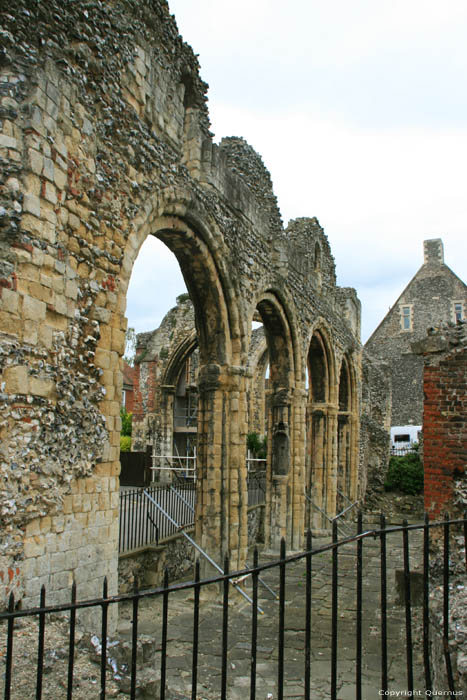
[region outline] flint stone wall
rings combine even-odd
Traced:
[[[4,603],[12,589],[25,606],[37,602],[41,584],[47,587],[50,602],[68,601],[70,581],[77,580],[79,598],[99,594],[106,575],[111,593],[117,590],[117,569],[119,442],[126,294],[133,263],[147,235],[157,235],[176,254],[194,302],[202,368],[203,422],[200,446],[207,472],[201,475],[196,531],[204,547],[219,557],[228,550],[238,564],[245,559],[247,543],[246,479],[241,467],[246,431],[246,395],[244,378],[252,316],[261,302],[270,341],[284,333],[286,351],[272,368],[274,388],[290,415],[290,482],[277,515],[277,537],[284,535],[295,548],[303,537],[304,391],[306,361],[312,330],[325,328],[336,373],[345,353],[352,365],[357,403],[360,385],[359,303],[354,290],[336,288],[333,261],[326,238],[316,219],[298,219],[284,230],[268,172],[254,150],[240,138],[224,139],[218,147],[211,140],[204,84],[195,54],[182,40],[164,0],[62,1],[18,0],[2,11],[0,61],[0,483],[2,539],[0,545],[0,598]]]

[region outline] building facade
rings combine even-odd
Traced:
[[[422,425],[423,407],[423,359],[412,351],[412,343],[425,337],[428,328],[447,323],[455,323],[466,318],[467,308],[467,287],[444,262],[443,244],[441,239],[424,240],[424,263],[412,279],[366,343],[365,348],[371,355],[389,363],[392,383],[392,411],[391,426]]]

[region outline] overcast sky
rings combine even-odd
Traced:
[[[461,279],[467,280],[467,89],[467,2],[461,0],[238,0],[168,0],[183,38],[199,56],[202,78],[209,83],[209,110],[216,143],[224,136],[243,136],[260,154],[271,175],[285,226],[291,218],[316,215],[328,236],[336,264],[338,285],[355,287],[362,302],[362,341],[366,340],[423,262],[423,239],[443,238],[446,262]],[[129,291],[127,317],[137,332],[154,329],[184,289],[176,260],[161,243],[148,242],[136,263]]]

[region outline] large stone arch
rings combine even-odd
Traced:
[[[227,420],[227,416],[246,415],[246,396],[245,373],[238,371],[232,351],[232,339],[239,335],[236,307],[233,302],[235,283],[231,280],[225,265],[227,255],[218,226],[205,224],[191,199],[189,203],[183,201],[164,203],[164,208],[180,215],[149,216],[147,222],[141,224],[141,231],[128,246],[128,258],[123,265],[127,275],[148,230],[167,245],[177,258],[194,308],[197,343],[199,351],[198,389],[199,397],[197,428],[197,491],[195,519],[197,540],[204,550],[221,562],[228,552],[234,564],[241,566],[246,558],[247,536],[247,512],[248,502],[245,459],[245,451],[239,447],[247,441],[245,419]]]

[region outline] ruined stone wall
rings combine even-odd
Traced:
[[[200,387],[199,449],[202,459],[197,499],[196,534],[200,544],[219,559],[229,550],[232,566],[243,564],[247,546],[247,501],[244,449],[247,426],[247,367],[252,317],[260,310],[271,358],[272,425],[285,424],[288,448],[281,463],[281,487],[269,499],[270,523],[276,522],[273,540],[285,535],[293,548],[300,546],[304,527],[305,374],[308,350],[313,331],[325,327],[333,366],[339,367],[344,354],[351,362],[356,396],[360,390],[359,306],[354,290],[338,290],[326,237],[315,219],[301,219],[284,231],[269,175],[259,155],[241,139],[225,139],[217,146],[210,137],[205,86],[193,51],[182,41],[165,0],[77,0],[73,2],[18,0],[2,13],[0,68],[0,483],[2,540],[0,544],[1,597],[4,602],[12,584],[25,606],[37,601],[41,583],[47,586],[50,601],[68,599],[71,580],[77,580],[79,598],[100,593],[104,575],[112,593],[117,587],[119,436],[127,286],[135,259],[147,235],[157,235],[176,255],[193,301],[199,347]],[[303,251],[309,250],[320,260],[302,264]]]
[[[429,327],[454,321],[454,302],[460,302],[464,319],[467,313],[467,287],[444,263],[443,245],[440,239],[424,241],[424,263],[402,293],[365,345],[369,353],[382,360],[388,362],[391,368],[393,405],[392,412],[392,425],[421,425],[423,412],[423,398],[422,385],[423,363],[420,357],[412,353],[411,344],[424,337]],[[403,307],[408,309],[408,329],[403,328]]]
[[[373,491],[381,491],[383,486],[389,461],[390,447],[391,409],[391,381],[390,368],[386,363],[377,360],[364,350],[362,366],[362,390],[360,446],[360,479],[361,495],[366,494],[368,498]]]
[[[423,385],[424,397],[423,435],[424,447],[424,493],[425,509],[432,518],[441,518],[444,512],[449,512],[453,517],[462,516],[465,509],[463,496],[467,458],[467,322],[459,322],[457,326],[445,327],[432,332],[427,338],[413,345],[413,350],[422,356],[424,364]]]

